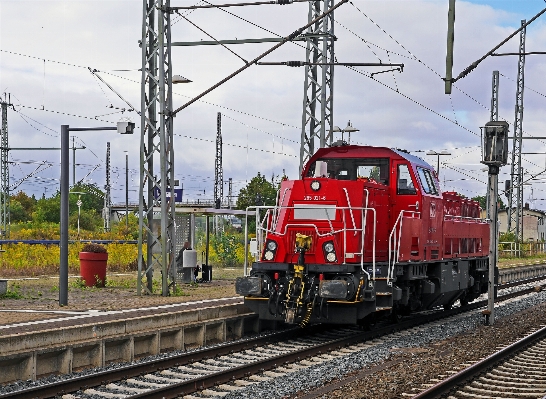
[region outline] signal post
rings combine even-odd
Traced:
[[[491,225],[490,226],[489,272],[488,281],[488,309],[484,313],[486,325],[493,325],[494,321],[495,278],[495,273],[497,262],[498,230],[498,208],[497,204],[498,192],[498,176],[500,167],[507,164],[508,148],[508,123],[504,121],[489,121],[482,129],[482,163],[488,166],[488,207],[489,205],[488,213]]]

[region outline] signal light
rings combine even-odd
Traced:
[[[276,272],[274,274],[274,279],[277,280],[279,279],[279,274],[280,273]]]
[[[324,279],[324,275],[325,274],[321,273],[319,275],[319,281],[325,280]]]

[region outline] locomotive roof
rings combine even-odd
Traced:
[[[414,164],[432,169],[431,165],[429,164],[421,158],[417,156],[407,153],[398,149],[392,149],[392,151]]]
[[[305,169],[318,159],[323,158],[367,158],[374,157],[383,158],[381,157],[397,158],[397,156],[417,165],[432,169],[430,165],[421,158],[398,149],[392,149],[385,147],[364,146],[350,145],[345,145],[341,146],[335,146],[326,148],[322,148],[317,151],[309,161]]]

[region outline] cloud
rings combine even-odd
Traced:
[[[370,78],[368,74],[388,68],[358,68],[359,73],[344,67],[336,67],[334,83],[334,124],[344,127],[349,119],[360,131],[351,136],[353,141],[371,145],[405,148],[409,150],[449,149],[460,164],[456,169],[442,168],[442,175],[464,193],[484,194],[485,187],[466,178],[463,172],[472,175],[479,172],[479,151],[467,149],[479,147],[479,129],[489,118],[492,70],[501,71],[499,110],[500,116],[513,124],[517,57],[489,57],[465,78],[458,81],[451,97],[444,94],[447,2],[421,0],[409,1],[360,1],[344,5],[335,12],[336,56],[339,61],[404,63],[404,71],[383,73]],[[87,67],[99,69],[103,78],[136,107],[140,107],[140,89],[142,0],[112,1],[1,1],[0,9],[0,90],[9,92],[18,112],[9,112],[9,140],[12,147],[58,147],[60,124],[75,126],[100,126],[113,124],[123,116],[129,116],[140,126],[140,118],[134,113],[103,115],[128,106],[88,72]],[[212,198],[217,113],[222,112],[223,157],[224,179],[233,178],[235,191],[259,172],[268,176],[285,172],[292,178],[297,178],[301,137],[304,69],[279,66],[253,66],[178,114],[174,121],[175,176],[183,181],[190,197],[204,191]],[[197,10],[188,14],[190,20],[217,39],[258,38],[288,35],[307,22],[307,2],[284,6],[235,7],[224,10]],[[483,55],[519,27],[522,15],[458,0],[455,34],[455,75]],[[193,83],[175,86],[174,106],[178,107],[244,65],[241,59],[220,46],[173,47],[173,72],[188,77]],[[124,151],[128,150],[134,180],[138,186],[140,136],[122,137],[107,132],[91,133],[76,133],[75,142],[88,147],[76,153],[77,178],[82,178],[96,165],[102,165],[88,177],[100,186],[104,185],[106,141],[111,142],[112,168],[116,170],[115,201],[124,201]],[[545,128],[542,113],[545,96],[544,65],[538,56],[529,56],[526,63],[524,131],[528,134],[541,135]],[[55,180],[59,175],[59,153],[52,151],[10,152],[12,159],[24,160],[37,159],[50,161],[54,165],[20,187],[39,196],[48,188],[48,195],[56,189]],[[173,41],[213,40],[207,35],[174,14],[172,33]],[[266,57],[267,61],[305,60],[304,44],[288,43]],[[546,32],[544,25],[539,19],[527,32],[527,50],[540,51]],[[243,59],[251,60],[274,45],[267,43],[228,46]],[[10,166],[12,181],[26,176],[35,167],[19,162]],[[530,171],[539,171],[544,162],[530,156],[523,163]],[[499,51],[517,51],[519,40],[516,36]],[[535,142],[524,146],[543,148],[544,144]],[[131,202],[138,199],[135,191],[130,193]],[[435,165],[436,158],[422,156]]]

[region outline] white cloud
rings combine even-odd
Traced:
[[[404,72],[375,75],[375,81],[342,67],[335,68],[334,124],[344,127],[349,119],[361,131],[352,135],[352,140],[365,144],[405,148],[409,150],[449,149],[458,163],[473,164],[456,167],[472,176],[478,173],[479,152],[465,147],[479,147],[479,129],[489,118],[492,70],[497,69],[502,73],[500,88],[500,116],[512,123],[514,118],[516,57],[489,57],[470,74],[458,82],[451,98],[443,94],[445,65],[447,2],[434,0],[354,1],[355,5],[384,30],[386,34],[349,3],[336,10],[336,54],[339,61],[405,63]],[[0,90],[12,93],[12,102],[32,108],[16,108],[41,124],[29,120],[39,131],[32,127],[15,112],[9,114],[10,147],[58,147],[60,124],[75,126],[99,126],[116,122],[122,114],[93,117],[114,111],[107,106],[127,107],[118,97],[93,77],[85,67],[92,67],[118,76],[101,73],[102,77],[135,106],[140,107],[140,78],[141,50],[138,46],[142,27],[142,1],[0,1]],[[178,114],[174,121],[175,177],[183,179],[188,196],[204,191],[212,197],[217,112],[222,112],[224,178],[233,177],[236,191],[259,171],[267,175],[286,173],[293,179],[297,176],[302,113],[304,69],[279,66],[253,66]],[[483,55],[520,25],[521,15],[458,0],[455,34],[455,75]],[[243,61],[220,46],[173,47],[173,71],[191,79],[194,83],[175,86],[174,105],[179,106],[244,65]],[[124,150],[129,150],[129,161],[138,190],[139,135],[121,137],[105,133],[77,133],[88,149],[77,151],[77,178],[81,178],[95,165],[104,163],[107,141],[111,142],[112,166],[116,171],[114,201],[124,202]],[[236,7],[226,10],[281,35],[287,35],[307,22],[307,4],[299,3],[287,6]],[[190,20],[218,39],[272,37],[269,33],[219,10],[196,10],[188,15]],[[546,90],[541,56],[528,56],[525,84],[537,92],[525,90],[524,130],[528,134],[541,135],[545,129],[542,113]],[[54,151],[12,152],[10,157],[22,160],[37,159],[50,161],[55,165],[39,175],[44,178],[59,178],[59,154]],[[486,189],[455,170],[442,168],[441,174],[467,195],[482,194]],[[182,19],[172,26],[173,41],[212,40]],[[305,51],[300,45],[289,43],[267,57],[268,61],[305,60]],[[540,19],[527,31],[527,51],[540,51],[546,32]],[[249,61],[273,44],[230,45],[230,49]],[[48,186],[48,195],[59,186],[30,180],[20,188],[41,195]],[[13,179],[20,179],[36,166],[16,164],[9,167]],[[105,173],[103,165],[89,177],[100,185],[104,185]],[[538,171],[544,162],[529,156],[525,168]],[[499,51],[517,51],[519,38],[515,37]],[[371,43],[368,47],[341,24]],[[126,114],[140,125],[137,114]],[[369,74],[379,68],[359,68]],[[63,115],[56,112],[85,116],[91,119]],[[422,156],[434,165],[436,158]],[[130,199],[137,201],[137,191],[133,191]],[[191,1],[181,1],[178,5],[192,5]],[[543,143],[525,145],[543,148]]]

